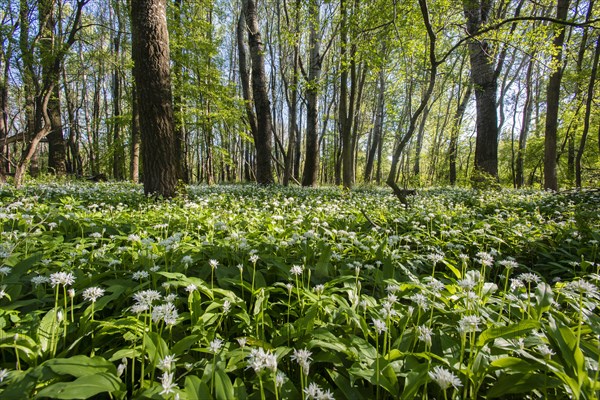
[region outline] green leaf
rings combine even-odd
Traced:
[[[519,373],[515,374],[504,374],[495,382],[487,393],[487,399],[495,398],[511,394],[532,393],[535,389],[540,391],[557,386],[558,382],[557,380],[543,374],[535,373]]]
[[[37,339],[40,344],[41,350],[44,354],[48,352],[55,348],[61,336],[61,329],[60,325],[56,319],[56,312],[54,308],[49,311],[46,314],[42,319],[38,327],[37,332]]]
[[[106,372],[107,373],[116,374],[116,367],[110,362],[100,356],[96,356],[92,358],[84,355],[78,355],[68,358],[58,358],[49,360],[43,363],[42,365],[59,375],[70,375],[76,377],[84,377],[82,376],[97,374]]]
[[[38,393],[38,397],[49,397],[59,399],[86,399],[104,392],[113,393],[125,390],[125,386],[121,380],[113,374],[103,372],[98,374],[82,376],[71,382],[61,382],[55,383],[43,389]]]
[[[515,324],[503,327],[493,327],[487,329],[480,334],[477,343],[477,347],[483,347],[487,343],[497,338],[516,338],[521,336],[527,332],[534,329],[538,329],[541,327],[541,323],[537,321],[529,319],[525,319]]]
[[[536,301],[536,305],[535,310],[537,313],[538,318],[545,312],[549,310],[552,306],[553,302],[553,294],[551,286],[541,281],[537,286],[535,295]]]
[[[229,377],[223,370],[218,369],[215,371],[214,382],[215,398],[218,400],[226,400],[234,398],[234,390],[233,386]]]
[[[209,388],[206,383],[201,380],[198,376],[192,375],[188,375],[185,380],[185,392],[187,396],[188,400],[204,400],[212,398]]]

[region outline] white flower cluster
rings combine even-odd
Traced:
[[[277,370],[277,359],[275,355],[268,350],[266,351],[262,348],[253,348],[250,353],[248,357],[248,367],[253,369],[257,374],[264,370],[268,369],[274,372]]]

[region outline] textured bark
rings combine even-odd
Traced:
[[[589,131],[591,114],[593,104],[595,80],[596,80],[598,65],[600,57],[600,36],[596,40],[596,44],[594,56],[587,93],[585,114],[584,117],[584,126],[575,162],[575,168],[576,186],[581,189],[582,186],[582,160]]]
[[[139,182],[140,161],[141,139],[139,112],[137,91],[134,83],[132,90],[132,109],[131,132],[130,159],[130,180],[135,183]]]
[[[272,143],[272,119],[270,101],[268,96],[264,57],[265,51],[259,28],[256,2],[253,0],[243,0],[244,15],[246,22],[251,63],[251,83],[254,100],[254,105],[257,121],[257,128],[255,141],[256,155],[256,179],[258,184],[269,184],[273,183],[273,178],[271,157]]]
[[[368,151],[367,156],[364,174],[364,181],[368,183],[372,181],[372,175],[375,157],[378,153],[381,146],[383,129],[385,102],[385,69],[382,67],[379,73],[378,80],[378,90],[377,107],[372,136],[371,145]]]
[[[115,180],[125,180],[125,150],[123,146],[124,142],[122,131],[122,108],[121,104],[122,100],[122,92],[120,70],[121,44],[121,30],[123,30],[123,25],[121,20],[120,1],[115,1],[115,10],[117,25],[116,34],[113,39],[113,57],[112,86],[112,104],[113,108],[112,135],[112,141],[113,145],[112,154],[112,175]]]
[[[524,169],[524,158],[528,136],[530,128],[533,108],[533,95],[532,78],[534,62],[533,57],[530,58],[528,68],[526,74],[526,81],[525,86],[526,96],[523,111],[521,130],[519,136],[518,147],[515,170],[515,187],[520,188],[525,184]]]
[[[453,123],[449,147],[449,179],[450,185],[456,185],[457,173],[456,163],[458,152],[458,137],[462,120],[472,93],[472,83],[469,82],[462,99],[456,111]]]
[[[547,109],[546,114],[545,130],[544,153],[544,188],[551,190],[558,190],[557,165],[557,142],[558,116],[560,96],[560,88],[562,77],[562,49],[565,37],[565,30],[562,26],[556,28],[559,30],[555,35],[553,41],[553,46],[556,52],[552,55],[552,64],[554,68],[548,82],[546,104]],[[557,0],[557,8],[556,18],[559,20],[565,20],[568,14],[569,0]]]
[[[131,6],[133,71],[137,90],[141,132],[144,190],[146,194],[160,195],[167,198],[175,196],[179,177],[177,151],[174,130],[170,70],[169,38],[167,28],[165,0],[131,0]]]
[[[485,175],[498,179],[498,121],[496,105],[497,89],[497,76],[495,72],[493,55],[494,51],[486,40],[474,39],[469,42],[469,52],[471,68],[471,75],[473,80],[476,100],[476,112],[477,116],[476,127],[477,131],[474,163],[475,171],[474,177],[476,181],[481,179],[485,180]],[[467,30],[470,35],[475,35],[488,21],[494,0],[463,0],[464,13],[467,20]]]
[[[64,137],[58,86],[54,87],[53,94],[48,104],[48,111],[51,123],[51,130],[47,137],[49,147],[48,156],[48,166],[49,172],[58,176],[64,176],[66,173],[66,142]]]
[[[67,107],[67,112],[69,124],[69,133],[67,141],[67,148],[68,152],[67,157],[67,172],[81,176],[83,175],[83,161],[80,152],[79,146],[81,134],[78,119],[76,115],[76,108],[74,96],[69,87],[69,85],[65,84],[64,89],[65,103]],[[63,71],[63,80],[66,82],[64,69]]]
[[[310,34],[310,42],[309,46],[310,50],[310,66],[306,91],[307,111],[306,140],[305,162],[304,166],[302,186],[314,186],[318,183],[320,156],[318,126],[318,90],[321,74],[322,58],[320,52],[320,40],[319,31],[320,22],[319,7],[316,1],[312,0],[309,6]]]

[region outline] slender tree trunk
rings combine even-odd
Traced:
[[[552,57],[552,64],[555,68],[550,76],[547,89],[547,95],[546,102],[547,106],[545,128],[544,157],[544,188],[551,190],[558,190],[557,165],[557,140],[558,118],[560,95],[560,88],[562,77],[562,49],[565,37],[565,31],[564,27],[558,27],[558,31],[555,35],[553,41],[553,47],[555,51]],[[557,0],[557,9],[556,18],[559,20],[566,20],[569,8],[569,0]]]
[[[424,24],[426,28],[429,40],[428,54],[430,70],[429,74],[428,85],[422,97],[419,105],[411,117],[408,130],[403,137],[398,140],[393,153],[391,167],[386,182],[392,189],[401,202],[406,202],[407,192],[398,187],[397,183],[398,164],[405,148],[415,131],[417,121],[428,103],[434,88],[436,80],[437,71],[439,64],[436,58],[436,48],[437,38],[432,25],[430,21],[428,5],[426,0],[419,0],[419,4]]]
[[[264,47],[259,28],[256,2],[253,0],[243,0],[243,12],[246,22],[248,37],[250,58],[252,63],[251,74],[252,89],[254,100],[254,105],[257,121],[257,127],[255,140],[256,156],[256,179],[259,184],[271,184],[274,180],[273,178],[271,156],[272,142],[272,122],[270,102],[268,96],[266,75],[265,74]]]
[[[524,159],[528,135],[530,128],[533,109],[533,96],[532,79],[534,63],[534,58],[530,57],[529,63],[526,74],[526,81],[525,86],[526,96],[523,111],[521,130],[519,135],[518,148],[516,160],[515,175],[516,188],[520,188],[525,184],[524,167]]]
[[[139,112],[137,90],[134,83],[132,86],[132,108],[131,131],[130,160],[130,180],[135,183],[139,183],[140,167],[140,154],[141,146],[140,139],[141,137]]]
[[[174,50],[173,65],[173,82],[174,86],[173,95],[175,126],[175,135],[176,147],[181,150],[178,151],[179,157],[178,163],[180,170],[181,179],[188,184],[190,180],[190,174],[187,162],[187,154],[185,116],[185,106],[182,94],[184,90],[183,85],[184,76],[183,75],[183,37],[185,34],[183,26],[183,18],[184,14],[183,5],[183,0],[174,0],[175,11],[175,25],[173,33],[176,37],[177,45]]]
[[[112,125],[112,141],[113,145],[112,152],[112,173],[114,180],[125,180],[125,150],[123,146],[122,127],[122,108],[121,104],[122,100],[122,94],[120,70],[121,40],[121,31],[123,28],[120,6],[120,0],[115,0],[115,11],[117,24],[116,34],[112,40],[113,59],[112,84],[112,102],[113,110],[112,114],[113,118]]]
[[[142,158],[144,170],[143,179],[145,193],[170,197],[175,196],[179,174],[179,169],[174,127],[170,71],[169,38],[167,28],[165,0],[131,0],[132,41],[132,56],[134,63],[134,75],[138,98],[142,147]]]
[[[582,161],[590,125],[590,120],[593,104],[595,80],[596,80],[598,65],[600,57],[600,35],[596,40],[596,44],[593,61],[587,93],[585,114],[584,119],[584,126],[577,153],[575,163],[575,168],[576,186],[581,189],[582,185]]]
[[[456,162],[458,157],[458,138],[463,117],[472,93],[472,82],[468,82],[466,90],[456,111],[453,123],[449,147],[449,177],[450,185],[454,186],[456,184],[457,174]]]
[[[383,129],[385,105],[385,68],[382,66],[379,72],[378,79],[378,93],[375,119],[371,143],[367,155],[364,173],[364,181],[368,183],[372,181],[373,169],[375,158],[381,146]]]
[[[428,114],[429,114],[429,106],[426,106],[422,114],[418,130],[417,131],[417,139],[415,145],[415,156],[413,168],[413,174],[417,182],[420,182],[420,172],[421,154],[423,141],[425,130],[425,126]]]

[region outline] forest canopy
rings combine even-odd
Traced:
[[[150,169],[151,160],[139,160],[148,128],[139,121],[151,99],[133,83],[132,18],[142,3],[163,5],[168,43],[169,92],[162,99],[170,103],[175,151],[173,173],[184,183],[250,182],[313,185],[327,184],[352,185],[388,182],[393,188],[480,183],[552,189],[597,186],[600,176],[600,116],[598,109],[597,65],[600,51],[598,7],[594,0],[510,0],[416,1],[370,0],[264,0],[224,1],[220,0],[124,1],[1,0],[0,107],[0,178],[20,184],[25,175],[50,174],[141,181],[158,172]],[[162,147],[153,142],[147,145],[151,152]]]

